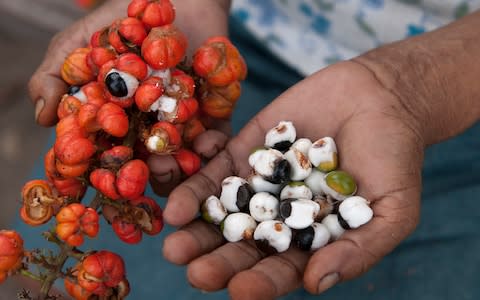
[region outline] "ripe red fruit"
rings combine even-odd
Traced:
[[[235,81],[245,79],[247,70],[246,65],[244,60],[234,45],[233,45],[227,37],[214,37],[209,39],[195,52],[194,56],[193,67],[196,74],[206,79],[209,84],[216,86],[224,86],[232,83]]]
[[[121,196],[119,195],[115,184],[116,178],[115,174],[111,171],[107,169],[95,169],[90,175],[90,181],[93,186],[100,192],[107,197],[113,200],[118,200]]]
[[[133,155],[133,151],[130,147],[119,145],[121,146],[116,146],[110,149],[103,152],[100,158],[101,166],[105,168],[113,170],[117,170],[124,164],[128,161],[132,159]]]
[[[81,199],[85,193],[87,187],[79,179],[75,178],[65,178],[67,179],[59,178],[52,178],[52,182],[59,195],[69,197],[73,199]]]
[[[119,193],[122,197],[130,200],[135,199],[139,197],[144,193],[149,177],[149,171],[148,167],[144,161],[136,159],[128,162],[123,165],[117,173],[116,186]]]
[[[129,127],[129,122],[128,117],[123,108],[113,103],[106,103],[101,107],[97,113],[97,121],[103,130],[109,134],[115,137],[123,137],[127,134]]]
[[[55,143],[54,148],[56,158],[60,160],[63,164],[74,165],[83,163],[90,159],[95,152],[96,148],[94,144],[89,139],[81,137],[72,134],[68,134],[57,138]]]
[[[239,81],[234,81],[234,82],[222,87],[218,87],[210,85],[203,86],[200,90],[200,105],[203,112],[212,117],[222,119],[229,119],[233,112],[236,103],[240,96],[241,92],[241,86]]]
[[[93,238],[98,234],[99,228],[99,217],[96,211],[91,208],[87,208],[83,205],[79,203],[74,203],[62,208],[56,216],[57,223],[56,230],[57,236],[71,246],[78,246],[82,245],[84,240],[83,235]]]
[[[160,27],[156,27],[152,29],[143,43],[141,49],[142,55],[147,63],[154,69],[165,69],[174,67],[181,62],[185,54],[187,46],[187,40],[184,34],[173,25],[167,25]]]
[[[134,17],[139,18],[146,26],[151,28],[173,23],[175,16],[175,10],[172,4],[169,0],[133,0],[128,7],[128,17]]]
[[[135,244],[139,243],[142,239],[142,232],[138,225],[131,223],[127,222],[120,217],[116,216],[112,223],[112,227],[117,236],[124,242],[128,244]]]
[[[9,273],[15,271],[21,267],[22,261],[24,254],[23,244],[23,240],[19,234],[15,231],[9,230],[1,230],[0,233],[0,284],[5,280]]]
[[[72,96],[68,95],[64,95],[58,106],[57,111],[57,115],[59,119],[61,119],[71,114],[74,114],[78,112],[82,105],[82,102],[76,98]]]
[[[195,153],[189,150],[185,149],[179,149],[177,153],[173,155],[175,159],[178,164],[183,172],[188,176],[190,176],[196,173],[200,168],[201,164],[201,160],[199,156]]]
[[[159,97],[163,95],[164,91],[163,80],[159,77],[154,76],[149,78],[140,84],[135,94],[135,102],[138,108],[143,112],[149,112],[153,103],[157,101]]]
[[[87,48],[77,48],[66,58],[61,69],[61,73],[62,79],[66,82],[71,85],[82,85],[91,81],[95,78],[94,74],[91,69],[88,63],[88,55],[91,49]]]
[[[122,258],[117,254],[107,251],[100,251],[86,257],[82,262],[78,270],[77,278],[79,285],[88,291],[100,296],[104,296],[110,288],[114,288],[120,285],[125,279],[125,267]]]

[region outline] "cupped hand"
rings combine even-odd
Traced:
[[[35,106],[35,119],[42,126],[53,126],[57,121],[57,106],[62,97],[66,93],[68,86],[62,79],[60,75],[60,70],[64,60],[74,49],[85,46],[89,43],[91,35],[96,31],[112,23],[115,19],[126,17],[129,0],[110,0],[90,14],[79,20],[53,37],[43,61],[31,78],[29,85],[30,96]],[[189,0],[182,1],[172,1],[176,9],[176,18],[175,23],[188,37],[189,47],[187,52],[189,56],[209,37],[216,35],[227,35],[228,0],[209,0],[205,1]],[[158,194],[165,195],[182,180],[180,169],[172,156],[152,156],[149,160],[149,164],[152,171],[152,182],[154,189]],[[230,123],[226,121],[218,121],[214,126],[196,139],[194,143],[194,150],[204,158],[210,158],[223,148],[230,132]]]
[[[235,299],[270,299],[286,294],[303,285],[310,293],[320,293],[337,283],[357,277],[368,270],[412,232],[418,222],[421,185],[421,172],[424,144],[418,122],[408,113],[403,102],[383,86],[373,72],[360,63],[352,61],[338,64],[316,73],[288,90],[252,119],[205,168],[175,189],[170,195],[164,214],[166,221],[174,226],[183,226],[165,240],[163,252],[168,261],[178,264],[188,264],[187,276],[192,285],[202,290],[213,291],[228,287],[230,295]],[[352,174],[359,184],[358,194],[370,200],[374,215],[371,221],[358,229],[346,231],[338,240],[313,253],[308,253],[293,249],[277,255],[267,256],[256,248],[250,240],[227,244],[218,229],[214,226],[197,219],[201,202],[211,194],[219,195],[222,178],[233,175],[245,177],[251,172],[247,161],[252,148],[263,144],[265,133],[281,120],[291,120],[297,128],[297,137],[307,137],[313,140],[326,136],[334,137],[339,151],[340,168]]]

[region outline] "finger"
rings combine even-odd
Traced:
[[[302,284],[303,272],[310,256],[309,254],[300,250],[291,248],[287,251],[280,254],[267,257],[262,260],[250,269],[239,273],[232,278],[228,285],[229,292],[232,299],[274,299],[288,293],[297,288]]]
[[[84,21],[78,21],[63,32],[54,37],[50,44],[45,57],[42,63],[33,75],[29,83],[29,90],[30,96],[35,105],[35,118],[38,123],[45,126],[51,126],[56,122],[57,118],[56,112],[58,104],[63,94],[66,93],[68,86],[62,79],[60,75],[60,70],[64,60],[75,48],[84,47],[88,41]]]
[[[236,173],[232,156],[227,151],[223,151],[218,155],[206,166],[173,190],[169,197],[164,213],[164,218],[166,222],[174,226],[180,226],[186,224],[195,218],[199,211],[200,205],[208,196],[218,194],[221,182],[224,178]]]
[[[396,194],[374,202],[372,206],[375,217],[367,224],[357,229],[346,231],[340,239],[319,250],[313,255],[306,268],[304,278],[305,288],[312,293],[321,293],[339,282],[349,280],[357,277],[364,273],[391,251],[407,236],[412,232],[415,227],[416,223],[412,223],[412,215],[416,214],[418,207],[406,206]],[[401,197],[416,197],[416,191],[411,193],[401,193]]]
[[[163,247],[163,254],[166,259],[172,263],[182,265],[189,263],[190,261],[215,249],[225,242],[222,235],[217,226],[207,223],[202,220],[198,219],[166,237]]]
[[[190,283],[195,287],[205,291],[216,291],[225,288],[229,281],[234,275],[255,265],[264,255],[255,246],[252,241],[242,241],[234,243],[228,243],[218,248],[210,253],[200,257],[189,264],[187,271],[187,276]]]
[[[150,155],[147,161],[147,166],[148,164],[152,177],[151,175],[152,188],[154,189],[155,193],[161,196],[166,196],[174,188],[181,182],[182,173],[176,161],[173,156],[169,155]]]
[[[225,146],[228,140],[228,136],[222,132],[215,130],[207,130],[195,139],[193,146],[194,151],[204,157],[210,159],[219,153]]]

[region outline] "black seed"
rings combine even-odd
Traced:
[[[263,239],[261,240],[255,240],[255,245],[256,243],[257,248],[263,252],[268,255],[272,255],[278,252],[276,249],[269,244],[268,240]]]
[[[73,95],[80,91],[80,87],[78,86],[73,85],[75,86],[70,86],[68,89],[67,93],[69,94],[67,95]]]
[[[277,184],[285,182],[290,181],[290,172],[291,168],[287,160],[283,159],[277,162],[274,171],[271,177],[266,179],[272,183]]]
[[[351,228],[348,223],[344,220],[340,213],[338,214],[337,215],[337,216],[339,223],[343,229],[347,230],[351,229]]]
[[[275,149],[281,152],[285,152],[288,151],[292,144],[290,141],[283,141],[276,143],[273,147],[273,149]]]
[[[249,213],[249,204],[250,200],[254,194],[254,192],[248,184],[243,184],[238,188],[236,205],[239,209],[242,212]]]
[[[307,251],[311,250],[312,243],[314,239],[315,233],[315,229],[311,226],[308,227],[297,231],[294,237],[293,242],[298,248],[302,250]]]
[[[296,201],[293,199],[287,199],[280,202],[279,209],[280,216],[284,219],[290,217],[292,208],[291,203],[292,201]]]
[[[128,95],[128,89],[126,84],[124,80],[119,73],[115,72],[112,72],[106,77],[105,82],[109,92],[114,96],[117,97],[124,97]]]

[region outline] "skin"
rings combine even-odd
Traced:
[[[208,157],[215,157],[201,171],[177,187],[170,195],[164,214],[166,222],[182,228],[165,239],[163,255],[174,264],[187,265],[187,278],[193,286],[206,291],[228,288],[232,299],[271,299],[287,293],[303,285],[310,293],[320,293],[337,283],[358,277],[391,251],[414,230],[419,220],[422,160],[425,147],[457,135],[480,119],[480,107],[476,98],[480,91],[480,86],[476,82],[480,68],[477,51],[480,42],[480,14],[476,13],[439,30],[373,50],[353,60],[336,64],[314,74],[292,87],[259,113],[217,154],[218,149],[222,149],[227,137],[218,131],[210,131],[205,139],[199,138],[195,143],[195,148]],[[369,223],[355,230],[348,231],[337,241],[311,254],[292,249],[281,254],[267,257],[249,242],[225,243],[217,228],[197,219],[200,203],[210,195],[219,194],[222,178],[233,175],[245,176],[249,173],[248,158],[251,149],[262,144],[266,131],[281,120],[292,120],[297,128],[298,136],[314,139],[324,136],[334,137],[339,150],[340,168],[352,174],[357,180],[359,188],[358,193],[371,201],[375,216]],[[108,10],[102,8],[90,16],[92,23],[80,21],[54,39],[45,60],[32,78],[30,89],[33,101],[43,98],[47,103],[37,119],[40,124],[49,125],[54,123],[54,113],[59,97],[67,88],[58,79],[58,71],[64,56],[74,48],[81,46],[93,30],[113,19],[112,13],[123,12],[126,1],[112,1]],[[228,1],[211,1],[211,8],[201,12],[211,14],[211,18],[187,18],[206,6],[195,7],[196,0],[176,2],[180,27],[189,34],[201,27],[202,41],[208,34],[225,34]],[[163,193],[178,183],[179,173],[172,163],[155,159],[149,163],[157,181],[168,182],[158,192]],[[191,25],[195,22],[212,22],[198,27]]]

